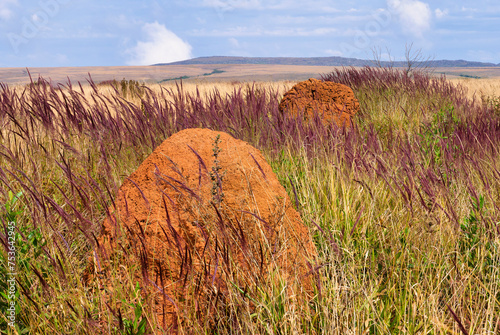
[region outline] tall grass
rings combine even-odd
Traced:
[[[262,333],[394,334],[476,333],[493,334],[500,332],[500,197],[500,116],[496,107],[467,100],[465,89],[421,72],[405,73],[395,69],[347,68],[321,76],[323,80],[331,80],[351,86],[360,102],[361,110],[350,130],[324,126],[318,118],[307,124],[278,112],[279,90],[249,84],[237,86],[230,92],[186,92],[181,84],[155,91],[146,86],[102,91],[96,84],[52,86],[43,79],[22,88],[0,87],[0,195],[2,231],[1,284],[6,277],[7,223],[15,212],[18,273],[18,316],[15,333],[157,333],[162,329],[151,306],[155,298],[135,279],[141,265],[128,260],[127,250],[119,250],[111,272],[112,292],[101,275],[100,263],[95,264],[98,276],[86,284],[81,279],[89,261],[97,252],[96,236],[122,181],[168,136],[185,128],[203,127],[224,131],[261,149],[291,196],[312,234],[320,255],[314,270],[317,276],[316,295],[312,301],[300,301],[283,295],[283,282],[278,278],[263,288],[252,313],[241,313],[236,302],[225,305],[226,311],[216,317],[215,327],[202,319],[180,318],[180,331],[200,333],[236,333],[246,331]],[[1,318],[1,329],[7,329],[7,319]],[[2,295],[0,305],[4,310],[6,301]],[[242,296],[234,287],[233,297]]]

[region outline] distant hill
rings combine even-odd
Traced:
[[[183,61],[168,63],[154,64],[157,65],[184,65],[207,64],[256,64],[275,65],[330,66],[373,66],[374,62],[370,60],[365,60],[354,58],[336,57],[244,57],[222,56],[213,56],[211,57],[201,57]],[[471,67],[498,67],[500,64],[489,63],[461,60],[432,60],[426,63],[431,67],[460,67],[464,68]],[[379,63],[383,66],[406,67],[406,63],[402,61],[391,62],[383,61]]]

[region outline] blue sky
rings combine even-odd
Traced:
[[[159,1],[103,0],[99,1],[49,0],[30,1],[18,0],[0,0],[0,67],[82,66],[146,65],[214,55],[268,57],[314,57],[339,56],[372,59],[374,48],[381,50],[382,59],[390,56],[397,60],[404,58],[405,45],[413,43],[413,50],[421,49],[422,55],[436,59],[461,59],[500,63],[500,1],[477,0],[473,2],[440,0],[436,1],[402,0],[362,1],[284,0],[187,0]]]

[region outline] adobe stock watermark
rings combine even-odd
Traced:
[[[38,2],[39,8],[28,17],[26,16],[22,17],[21,22],[22,24],[20,32],[11,32],[7,33],[7,37],[15,53],[19,53],[19,47],[24,44],[27,44],[30,40],[34,38],[39,34],[41,30],[47,26],[51,19],[59,14],[62,6],[70,2],[70,0],[41,0]]]
[[[224,20],[224,13],[231,11],[239,7],[247,5],[252,1],[251,0],[216,0],[214,4],[214,8],[220,20]]]
[[[7,229],[8,246],[7,259],[7,290],[6,294],[8,299],[8,305],[7,310],[5,315],[8,320],[8,326],[14,328],[16,323],[16,294],[17,290],[16,279],[16,253],[15,236],[16,222],[12,221],[8,222]]]
[[[346,56],[348,57],[367,49],[372,44],[372,38],[378,34],[385,28],[389,26],[393,18],[393,14],[390,10],[386,9],[380,9],[375,12],[371,17],[364,25],[363,30],[359,30],[355,32],[352,43],[343,42],[339,45],[342,56]]]

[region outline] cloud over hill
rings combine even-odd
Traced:
[[[146,38],[145,41],[138,41],[134,48],[127,50],[131,57],[128,61],[128,65],[148,65],[163,62],[171,62],[180,61],[192,58],[191,52],[192,48],[190,44],[184,41],[174,33],[166,28],[165,25],[156,22],[150,23],[145,23],[142,29]]]

